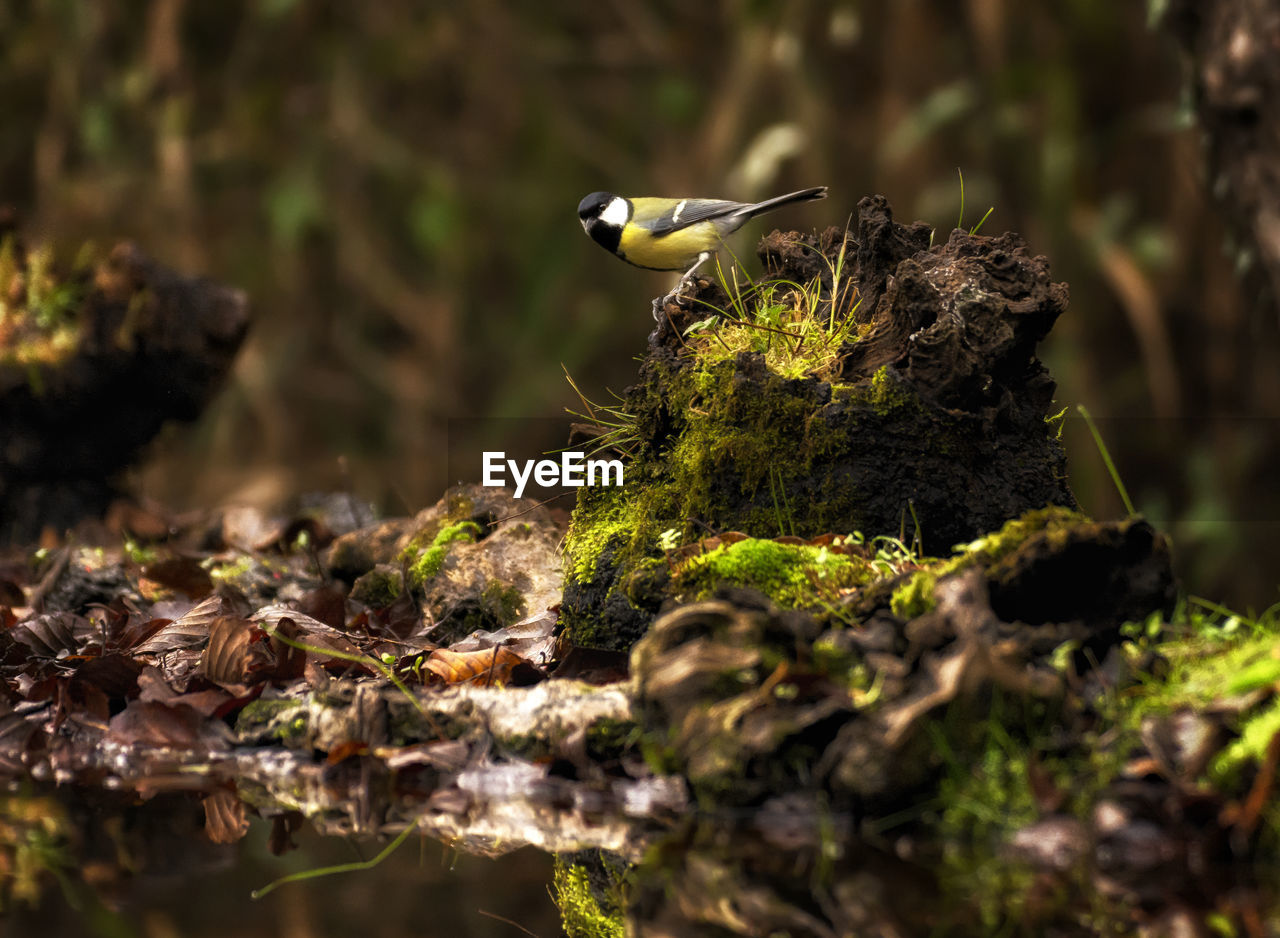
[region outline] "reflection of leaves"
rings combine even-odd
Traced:
[[[202,802],[205,812],[205,833],[212,842],[222,844],[235,843],[244,837],[250,827],[245,805],[234,793],[226,789],[218,789],[204,797]]]
[[[426,765],[447,772],[459,772],[466,767],[471,755],[471,746],[463,740],[445,740],[410,745],[398,748],[386,757],[387,768],[397,771],[413,766]]]
[[[329,750],[325,760],[327,765],[335,765],[349,758],[366,755],[369,751],[369,746],[366,741],[354,740],[346,740],[333,746]]]
[[[280,886],[292,882],[301,881],[328,875],[372,869],[388,857],[417,829],[416,824],[410,824],[374,858],[368,860],[297,872],[286,875],[251,893],[251,897],[256,900],[261,898]],[[273,833],[273,853],[274,849],[274,831]]]
[[[22,756],[28,750],[31,737],[36,731],[36,726],[23,716],[12,712],[5,712],[0,718],[0,769],[10,773],[22,773],[27,770]],[[7,705],[0,704],[4,711],[8,711]]]
[[[306,819],[299,811],[289,811],[282,815],[275,815],[272,819],[272,829],[268,844],[270,852],[274,855],[279,856],[292,849],[297,849],[297,844],[292,841],[292,834],[300,828]]]

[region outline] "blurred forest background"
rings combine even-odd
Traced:
[[[1280,599],[1280,496],[1275,469],[1280,423],[1277,320],[1220,217],[1180,49],[1144,2],[1104,0],[801,0],[464,2],[249,0],[0,0],[0,201],[17,207],[28,231],[72,256],[86,238],[104,247],[125,236],[164,263],[247,289],[256,320],[231,384],[198,426],[171,428],[135,481],[139,492],[178,507],[344,487],[400,514],[433,502],[480,440],[515,453],[562,446],[574,397],[560,365],[594,401],[630,384],[651,323],[648,300],[672,281],[608,259],[580,230],[574,208],[590,190],[753,199],[809,185],[830,185],[831,199],[776,216],[787,227],[844,225],[862,195],[885,193],[901,221],[927,220],[944,240],[961,213],[958,169],[963,171],[966,227],[995,207],[982,232],[1019,231],[1071,287],[1072,304],[1043,349],[1063,406],[1085,403],[1097,418],[1138,507],[1170,532],[1190,591],[1257,608]],[[1087,512],[1109,518],[1124,511],[1089,436],[1075,419],[1067,427],[1075,492]],[[756,223],[737,247],[744,258],[767,223]]]

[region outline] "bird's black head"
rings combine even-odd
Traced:
[[[578,214],[584,230],[598,243],[611,252],[617,253],[620,242],[623,227],[630,218],[631,206],[627,199],[605,192],[595,192],[582,199],[578,208]]]
[[[611,193],[603,192],[594,192],[583,198],[579,203],[578,214],[584,225],[591,219],[599,217],[607,205],[614,197]]]

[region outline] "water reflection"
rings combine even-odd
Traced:
[[[208,839],[207,792],[169,791],[151,795],[74,787],[32,789],[4,800],[5,935],[201,936],[458,935],[624,935],[640,938],[783,935],[799,938],[938,935],[1274,935],[1280,922],[1241,866],[1177,866],[1156,844],[1102,840],[1066,819],[1041,821],[1006,844],[945,844],[907,825],[889,834],[871,835],[860,819],[798,795],[776,799],[757,809],[715,814],[682,806],[683,786],[668,778],[644,787],[568,780],[532,763],[461,777],[451,811],[429,798],[410,798],[368,759],[352,759],[333,767],[295,765],[300,791],[328,790],[333,802],[304,822],[298,810],[256,789],[249,833],[238,845],[216,844]],[[374,869],[289,883],[257,903],[249,893],[284,875],[369,859],[406,823],[421,832]]]

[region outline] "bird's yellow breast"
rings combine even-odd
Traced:
[[[721,239],[715,225],[709,221],[703,221],[682,229],[657,237],[639,225],[629,224],[624,227],[619,245],[619,253],[627,262],[641,267],[662,270],[674,270],[688,268],[703,251],[713,251],[721,247]]]

